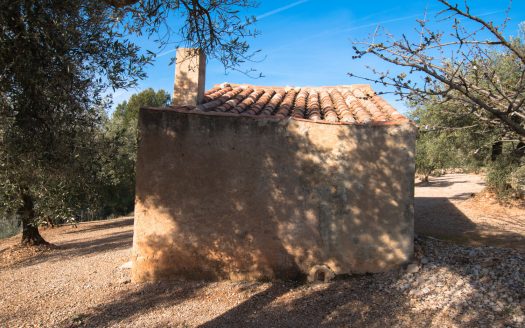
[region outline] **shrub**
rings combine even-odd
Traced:
[[[525,197],[525,165],[522,164],[515,170],[510,174],[509,179],[509,183],[512,188],[513,189],[518,193],[520,197]]]
[[[519,197],[523,196],[523,191],[525,188],[525,165],[522,164],[518,158],[509,154],[499,155],[498,158],[487,165],[487,170],[486,183],[488,188],[497,194],[499,198],[507,198],[512,196]]]

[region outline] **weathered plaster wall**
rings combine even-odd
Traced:
[[[137,168],[135,220],[132,275],[134,281],[171,278],[202,279],[286,279],[299,277],[314,265],[325,264],[337,274],[386,271],[410,259],[413,251],[413,199],[415,128],[411,123],[367,126],[317,123],[303,120],[274,120],[237,116],[182,113],[171,109],[141,109],[139,122],[140,136]]]

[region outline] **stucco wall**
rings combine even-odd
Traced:
[[[359,125],[325,124],[302,120],[276,120],[237,116],[183,113],[170,109],[141,109],[139,124],[140,137],[137,167],[136,197],[132,276],[134,281],[170,278],[203,279],[281,279],[298,278],[316,264],[326,265],[337,274],[373,272],[387,270],[409,260],[413,251],[413,199],[415,128],[411,123],[392,125]]]

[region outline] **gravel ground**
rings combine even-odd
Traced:
[[[129,259],[132,236],[132,218],[83,224],[77,228],[63,227],[44,231],[44,237],[60,246],[55,248],[23,249],[16,246],[17,238],[0,242],[0,287],[2,291],[0,302],[0,327],[192,327],[196,326],[209,327],[334,327],[347,326],[372,327],[524,327],[525,295],[525,254],[518,250],[489,247],[480,248],[460,246],[426,237],[416,239],[416,254],[413,264],[398,270],[380,274],[340,277],[330,283],[309,285],[290,282],[261,283],[223,282],[208,283],[180,282],[145,284],[129,284],[129,269],[122,267]]]
[[[416,231],[427,222],[440,232],[454,233],[452,240],[458,242],[456,229],[469,237],[458,241],[467,245],[460,245],[428,237],[416,237],[414,262],[409,265],[387,273],[340,277],[327,284],[302,284],[291,282],[171,282],[144,284],[130,284],[128,263],[132,241],[133,221],[131,217],[80,224],[77,228],[65,227],[43,230],[43,236],[57,246],[49,248],[22,248],[18,246],[19,236],[0,241],[0,327],[311,327],[525,327],[525,253],[520,246],[525,218],[520,209],[503,209],[467,195],[475,184],[466,188],[465,179],[456,177],[419,190],[416,200]],[[459,218],[449,217],[456,212],[445,212],[433,198],[451,203],[461,214]],[[471,246],[481,243],[500,246],[501,241],[513,248],[481,247]],[[477,239],[471,236],[481,236],[480,231],[488,231],[488,237]],[[512,234],[519,236],[515,244],[507,239]],[[433,219],[422,217],[421,210],[426,210]],[[443,194],[444,187],[451,187],[449,194]],[[492,218],[487,223],[479,213]],[[460,225],[467,219],[469,224]]]

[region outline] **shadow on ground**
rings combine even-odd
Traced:
[[[112,220],[97,222],[90,222],[90,226],[88,228],[76,229],[66,232],[68,234],[72,234],[88,232],[95,231],[110,229],[115,228],[120,228],[128,226],[132,226],[134,222],[134,217],[126,217],[118,220]]]
[[[251,295],[242,302],[221,313],[211,311],[210,318],[198,327],[355,327],[438,327],[444,325],[467,327],[490,326],[513,326],[511,314],[513,310],[511,298],[519,304],[525,300],[525,295],[519,295],[524,286],[518,277],[523,273],[525,260],[512,250],[499,250],[491,248],[480,248],[460,247],[430,238],[417,238],[416,243],[416,262],[426,261],[417,274],[406,274],[403,269],[384,273],[359,275],[344,277],[327,284],[308,285],[291,282],[258,283],[254,282],[223,283],[228,286],[235,286],[233,290],[224,291],[217,283],[188,282],[154,283],[134,286],[132,291],[122,293],[120,298],[108,304],[101,304],[83,317],[82,326],[139,326],[144,323],[152,327],[173,326],[177,327],[196,326],[193,317],[201,317],[220,303],[231,303],[230,299],[248,290]],[[494,304],[500,304],[502,310],[493,310]],[[506,275],[514,275],[515,279],[502,278]],[[425,309],[418,307],[425,303]]]
[[[416,197],[414,202],[415,214],[415,231],[417,235],[429,236],[466,245],[477,246],[486,245],[500,247],[509,247],[521,250],[525,250],[525,237],[521,234],[490,226],[484,226],[472,221],[462,212],[457,207],[451,200],[462,195],[451,197]]]
[[[183,284],[170,282],[156,282],[158,283],[143,284],[134,289],[123,294],[122,297],[110,303],[104,304],[94,309],[92,315],[81,315],[80,317],[73,319],[73,325],[69,322],[65,322],[64,326],[68,327],[81,325],[87,327],[106,327],[120,322],[131,317],[143,314],[153,310],[157,310],[163,307],[176,306],[193,297],[199,290],[208,284],[201,282],[188,282]],[[175,321],[176,312],[170,318],[171,322]],[[148,322],[148,326],[153,326]],[[169,327],[174,325],[165,325]]]
[[[343,326],[374,327],[389,327],[403,324],[404,320],[399,315],[407,312],[409,307],[401,293],[392,289],[381,292],[382,288],[375,276],[371,275],[337,281],[321,287],[317,290],[310,291],[308,286],[295,288],[291,286],[275,284],[266,291],[256,294],[247,301],[201,326],[206,328],[219,327],[337,327]],[[295,298],[284,306],[278,306],[270,304],[289,293],[295,293],[304,288],[306,295]],[[424,320],[420,322],[423,327],[429,323]],[[372,290],[379,292],[364,292]],[[391,294],[386,297],[383,293]]]
[[[416,187],[423,187],[421,188],[428,187],[447,187],[452,185],[455,183],[463,183],[467,181],[459,181],[453,182],[445,180],[440,180],[442,181],[435,181],[431,182],[427,181],[420,181],[416,183],[415,184]]]
[[[60,241],[56,241],[52,238],[45,237],[52,243],[51,247],[44,246],[36,248],[32,248],[28,249],[17,245],[11,248],[3,249],[0,254],[10,252],[16,253],[17,251],[21,254],[12,262],[3,264],[8,265],[12,268],[30,267],[48,261],[58,261],[76,256],[82,256],[90,254],[95,254],[131,248],[133,236],[133,218],[127,218],[116,221],[105,221],[98,223],[91,223],[86,227],[81,224],[79,227],[67,232],[58,232],[68,234],[72,233],[79,234],[84,233],[88,234],[92,232],[115,228],[120,229],[130,227],[127,231],[112,232],[110,230],[102,234],[87,235],[80,238],[69,240],[65,242]],[[32,251],[28,256],[27,251]]]
[[[379,275],[364,275],[353,278],[346,278],[327,284],[322,284],[317,287],[290,282],[274,282],[266,289],[253,295],[246,301],[200,326],[200,327],[328,327],[351,325],[373,327],[382,327],[406,324],[404,314],[409,311],[409,306],[401,292],[382,284],[384,280],[377,279]],[[118,301],[95,308],[92,315],[86,315],[84,323],[85,327],[120,325],[129,321],[135,321],[137,317],[164,308],[172,307],[172,316],[159,322],[158,318],[151,319],[154,327],[185,325],[184,320],[177,322],[177,307],[186,302],[201,298],[200,291],[209,285],[205,283],[174,283],[149,283],[139,290],[124,294]],[[295,294],[294,299],[284,306],[276,304],[282,298],[291,298],[290,294]],[[242,283],[245,289],[256,288],[262,284],[257,282],[250,283]],[[196,307],[195,311],[205,311],[205,306]],[[420,321],[423,326],[431,321]],[[238,292],[243,291],[242,286]]]

